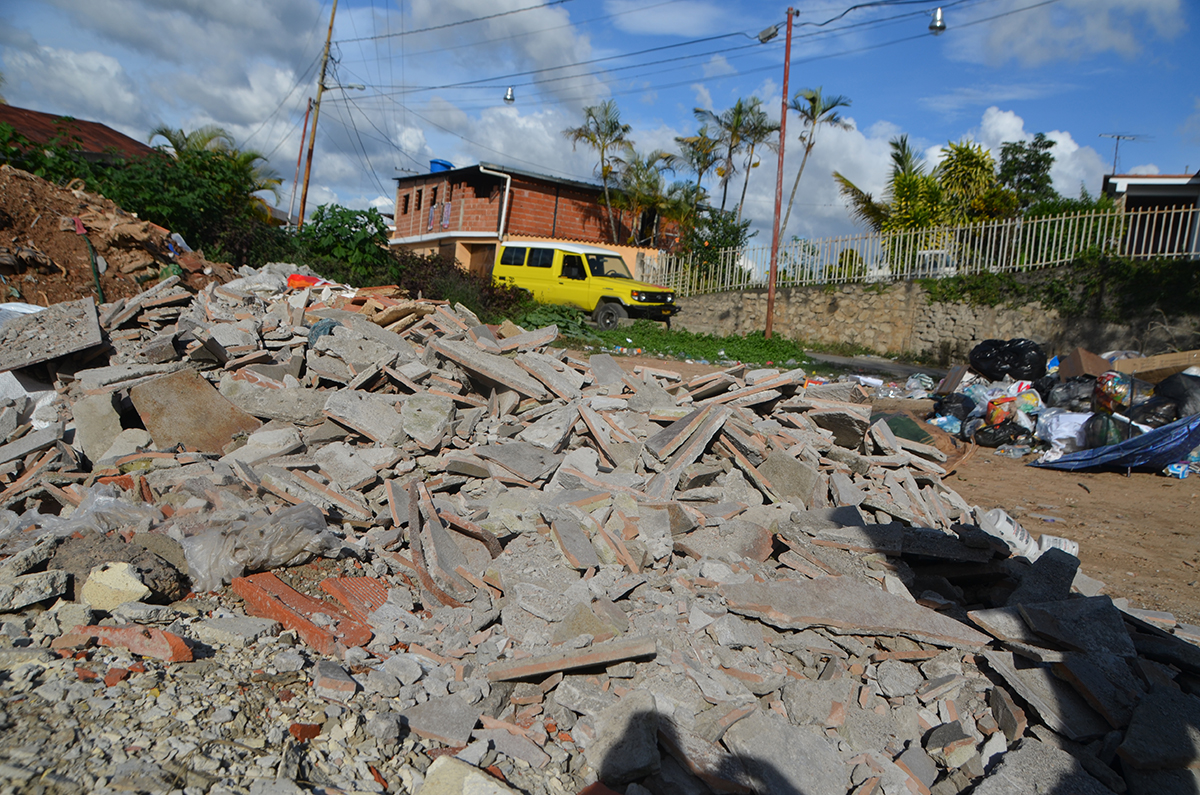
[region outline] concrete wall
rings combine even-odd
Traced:
[[[882,353],[925,353],[944,360],[964,361],[971,348],[983,339],[1024,337],[1036,340],[1052,353],[1082,346],[1097,353],[1117,349],[1141,350],[1145,354],[1200,347],[1200,318],[1132,318],[1123,324],[1063,318],[1035,302],[1022,307],[981,307],[964,304],[930,303],[922,287],[909,282],[890,285],[847,285],[829,288],[817,287],[790,288],[777,291],[774,326],[776,334],[820,344],[851,344]],[[693,332],[723,335],[741,335],[764,328],[767,297],[765,289],[733,293],[724,293],[680,299],[681,312],[673,320],[673,325]]]

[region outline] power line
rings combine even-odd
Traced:
[[[434,31],[476,22],[508,16],[532,10],[542,9],[564,4],[572,0],[553,0],[545,3],[474,18],[404,32],[383,34],[373,36],[338,40],[339,43],[398,37]]]

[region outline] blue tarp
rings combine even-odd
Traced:
[[[1190,452],[1200,445],[1200,414],[1176,421],[1114,445],[1068,453],[1054,461],[1042,463],[1034,462],[1029,466],[1067,470],[1079,470],[1104,467],[1123,469],[1134,468],[1147,468],[1153,470],[1161,470],[1171,464],[1187,460]]]

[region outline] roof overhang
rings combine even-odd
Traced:
[[[499,242],[499,236],[493,232],[461,231],[446,231],[398,238],[391,238],[388,246],[410,245],[414,244],[439,242],[450,239],[493,240]]]

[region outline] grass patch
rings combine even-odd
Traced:
[[[596,330],[591,332],[607,346],[641,348],[646,354],[660,354],[681,359],[701,360],[710,362],[733,361],[755,364],[771,364],[775,366],[803,366],[811,364],[799,343],[779,336],[767,340],[762,332],[753,332],[745,336],[720,336],[693,333],[685,330],[667,329],[664,324],[639,319],[631,325],[610,331]]]

